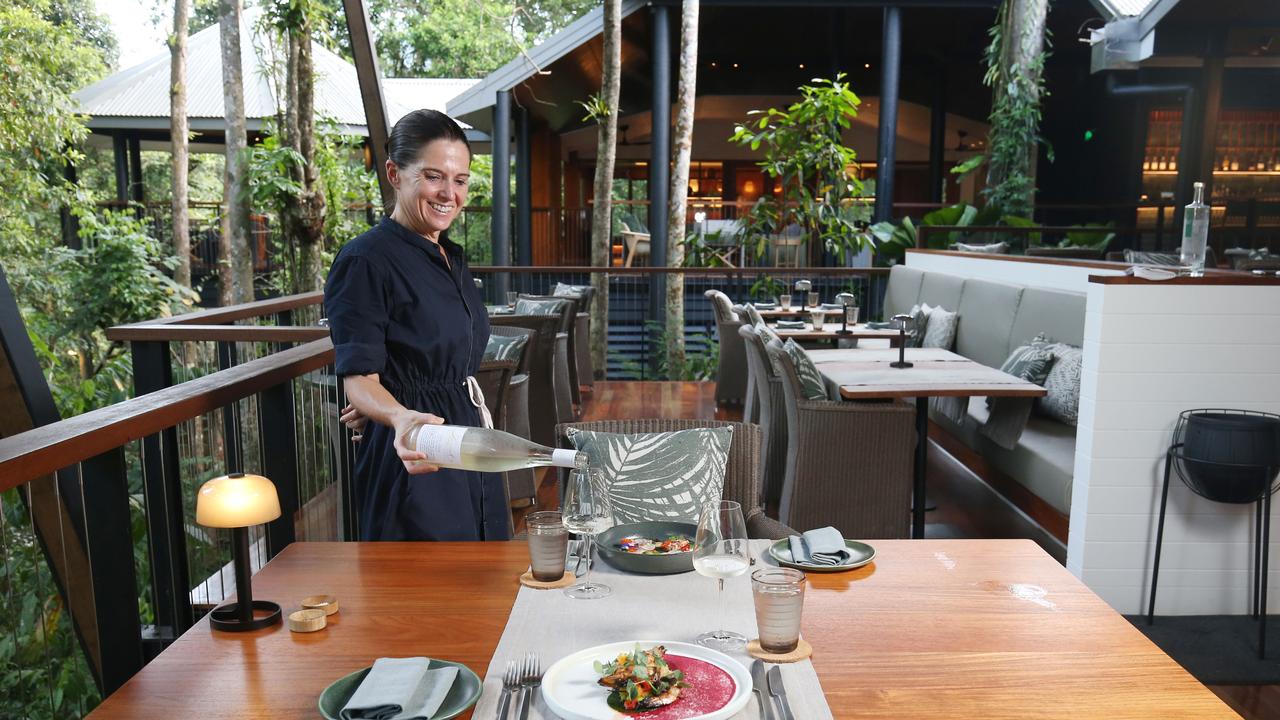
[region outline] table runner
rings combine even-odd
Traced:
[[[631,639],[694,642],[699,633],[714,629],[734,630],[752,638],[757,636],[749,573],[725,581],[725,614],[720,616],[716,581],[693,572],[663,576],[646,576],[621,573],[597,557],[591,577],[612,587],[613,595],[600,600],[577,600],[566,597],[561,590],[535,590],[521,586],[496,651],[486,672],[482,696],[473,715],[478,720],[495,718],[502,691],[502,675],[508,660],[521,660],[528,651],[538,652],[543,671],[560,658],[588,647]],[[797,719],[818,720],[832,717],[813,665],[808,660],[780,666],[792,710]],[[535,720],[553,720],[558,717],[548,709],[537,693],[528,717]],[[752,552],[757,559],[752,569],[761,568],[770,540],[752,540]],[[755,720],[760,718],[758,702],[753,698],[734,720]],[[749,670],[752,659],[744,650],[727,653]],[[515,718],[515,701],[509,717]]]

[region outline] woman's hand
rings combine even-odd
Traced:
[[[407,471],[410,475],[423,474],[438,471],[439,467],[430,463],[426,455],[407,445],[409,433],[413,426],[420,423],[437,425],[444,424],[444,419],[432,414],[407,410],[397,415],[394,425],[394,447],[398,456],[404,464]]]
[[[368,417],[363,414],[352,404],[348,404],[343,408],[339,419],[352,433],[351,438],[353,442],[361,442],[363,435],[363,429],[368,421]]]

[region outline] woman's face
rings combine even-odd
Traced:
[[[440,139],[424,145],[415,161],[406,167],[401,167],[387,160],[388,178],[397,191],[396,207],[392,216],[412,230],[437,242],[440,233],[448,229],[467,201],[470,176],[469,171],[470,154],[466,145],[458,140]]]

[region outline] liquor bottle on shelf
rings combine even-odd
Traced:
[[[1204,268],[1210,212],[1209,206],[1204,203],[1204,183],[1195,181],[1193,201],[1184,208],[1183,232],[1180,256],[1180,264],[1190,271],[1191,276],[1200,276],[1204,274]]]
[[[587,466],[588,455],[572,450],[552,449],[497,429],[444,425],[418,424],[410,429],[406,437],[406,445],[428,456],[426,462],[437,466],[485,472],[502,472],[546,466],[554,466],[571,468]]]

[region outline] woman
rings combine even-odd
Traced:
[[[490,333],[486,310],[468,270],[461,247],[449,240],[446,232],[467,201],[471,152],[465,134],[453,120],[433,110],[419,110],[405,116],[395,124],[387,143],[387,174],[397,196],[391,216],[341,249],[332,266],[325,289],[325,309],[335,349],[335,364],[351,405],[342,417],[350,426],[367,417],[354,467],[362,540],[507,540],[509,512],[500,475],[439,468],[429,464],[429,458],[404,444],[406,434],[417,422],[480,426],[483,401],[475,402],[467,379],[477,371]]]

